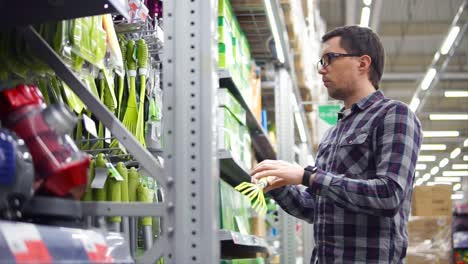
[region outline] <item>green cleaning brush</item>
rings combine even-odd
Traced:
[[[260,214],[263,215],[265,214],[267,210],[267,206],[265,201],[265,197],[263,191],[268,185],[268,181],[266,179],[262,179],[257,183],[243,182],[234,188],[240,192],[244,195],[252,202],[253,202],[252,207],[255,210]]]
[[[128,74],[127,74],[129,81],[129,92],[127,105],[123,120],[123,124],[132,134],[136,136],[136,124],[138,117],[136,97],[136,86],[135,82],[136,72],[136,61],[133,55],[135,47],[135,41],[129,40],[127,44],[127,57],[126,55],[127,62]]]
[[[137,42],[137,53],[138,63],[140,82],[140,99],[138,113],[136,132],[136,137],[139,142],[144,146],[146,146],[145,142],[144,131],[144,123],[145,119],[144,110],[144,101],[146,94],[146,76],[147,72],[148,52],[148,47],[144,39],[139,39]]]

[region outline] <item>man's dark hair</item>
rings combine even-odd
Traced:
[[[349,54],[366,55],[371,56],[371,68],[369,76],[370,81],[376,89],[379,89],[379,85],[384,69],[384,49],[378,36],[378,35],[368,28],[356,26],[346,26],[342,27],[338,27],[327,33],[322,38],[322,42],[325,42],[334,37],[341,37],[340,44]]]

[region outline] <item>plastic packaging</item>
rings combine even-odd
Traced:
[[[120,233],[105,232],[98,230],[88,230],[69,228],[37,225],[18,222],[0,221],[0,263],[135,263],[131,257],[128,243]]]
[[[432,263],[447,264],[451,263],[451,248],[452,250],[451,237],[451,216],[411,216],[408,225],[408,233],[409,243],[407,251],[407,264]]]
[[[89,164],[90,160],[87,155],[79,151],[75,144],[68,134],[76,123],[76,117],[63,105],[53,105],[45,108],[44,100],[39,90],[36,86],[19,85],[15,88],[2,91],[0,94],[0,119],[4,126],[12,130],[21,138],[25,141],[32,155],[36,177],[36,182],[46,191],[55,195],[62,196],[72,194],[76,199],[80,198],[85,189]]]

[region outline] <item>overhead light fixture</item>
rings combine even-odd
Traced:
[[[445,158],[441,160],[439,164],[439,167],[442,168],[443,168],[449,163],[449,159],[447,158]]]
[[[360,26],[363,27],[367,27],[369,26],[370,14],[370,8],[366,6],[362,8],[361,15]]]
[[[456,194],[452,194],[451,197],[452,200],[460,200],[464,198],[464,197],[463,193],[460,193]]]
[[[436,52],[433,59],[434,62],[438,60],[440,57],[440,53],[438,52]]]
[[[468,164],[453,164],[452,167],[453,170],[468,170]]]
[[[449,182],[428,182],[427,184],[428,186],[441,185],[450,185],[453,183]]]
[[[430,114],[429,117],[430,120],[468,120],[468,114]]]
[[[468,147],[468,138],[464,140],[463,147]]]
[[[456,183],[458,184],[453,185],[453,191],[457,191],[461,189],[461,183]]]
[[[435,175],[439,172],[439,168],[440,167],[436,166],[432,168],[430,172],[431,175]]]
[[[468,156],[464,155],[466,156],[463,156],[463,161],[468,161]]]
[[[303,121],[301,116],[297,101],[295,96],[294,93],[291,93],[290,98],[291,102],[293,106],[294,116],[297,128],[298,128],[299,136],[302,143],[308,142],[307,141],[307,139]]]
[[[421,150],[427,151],[428,150],[446,150],[447,148],[448,147],[444,144],[422,144],[421,146]]]
[[[458,137],[460,133],[458,132],[460,131],[423,131],[423,136],[426,137]]]
[[[423,90],[427,90],[432,82],[437,73],[437,70],[434,68],[430,68],[426,74],[422,82],[421,83],[421,89]]]
[[[284,63],[285,61],[285,57],[281,41],[280,40],[278,27],[274,16],[273,11],[271,0],[264,0],[265,5],[269,22],[272,32],[275,44],[276,51],[278,59],[280,63]]]
[[[444,94],[445,97],[468,97],[468,91],[445,91]]]
[[[468,171],[443,171],[442,175],[444,176],[453,177],[467,177],[468,175]]]
[[[431,178],[431,174],[427,173],[423,175],[422,180],[425,181],[429,180]]]
[[[432,162],[436,161],[436,156],[430,155],[420,155],[418,158],[418,162]]]
[[[424,180],[420,178],[416,180],[415,185],[418,186],[422,184],[423,182],[424,184]]]
[[[419,177],[420,173],[419,172],[415,172],[415,177]]]
[[[435,177],[434,180],[436,182],[453,182],[457,183],[461,182],[461,178],[459,177]]]
[[[411,102],[409,106],[409,107],[413,112],[417,112],[416,111],[420,103],[420,99],[416,97],[414,97]]]
[[[461,149],[459,148],[457,148],[453,150],[450,154],[450,158],[453,159],[457,157],[461,152]]]
[[[460,31],[460,27],[459,26],[456,26],[452,27],[449,33],[441,47],[440,52],[441,54],[446,55],[450,50],[452,46],[455,41],[457,36]]]
[[[372,0],[363,0],[363,2],[366,6],[370,6],[372,4]]]
[[[426,164],[416,164],[416,170],[426,170],[427,166]]]

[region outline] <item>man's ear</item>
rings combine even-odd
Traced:
[[[365,72],[370,72],[371,65],[372,61],[372,58],[368,55],[364,55],[359,58],[359,70]]]

